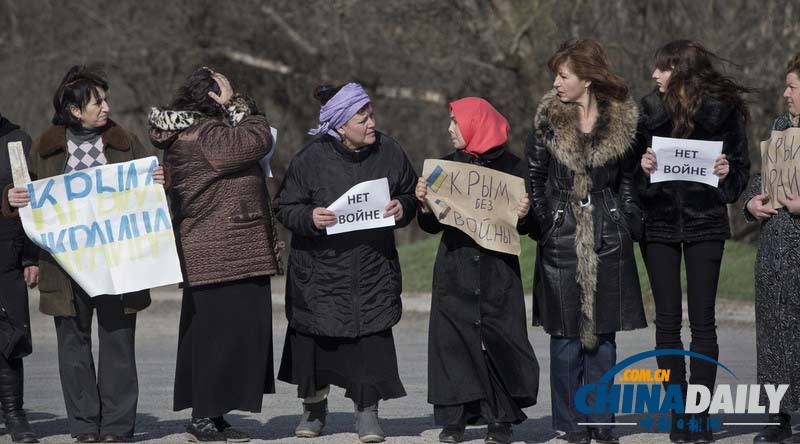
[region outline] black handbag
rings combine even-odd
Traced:
[[[12,319],[7,313],[4,295],[0,294],[0,352],[7,360],[21,358],[31,354],[32,350],[32,342],[28,340],[25,329]]]

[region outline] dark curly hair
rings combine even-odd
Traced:
[[[674,122],[673,137],[688,137],[694,130],[693,118],[706,98],[712,97],[735,108],[746,120],[748,116],[748,107],[742,95],[756,90],[738,83],[732,78],[720,72],[719,66],[723,64],[736,65],[731,62],[718,56],[704,47],[699,42],[688,40],[677,40],[668,43],[657,50],[655,57],[655,67],[663,71],[672,71],[664,96],[667,109],[670,113]]]
[[[214,72],[210,69],[206,67],[201,67],[196,69],[191,73],[178,90],[174,99],[169,106],[170,109],[184,111],[194,111],[209,116],[218,116],[224,113],[223,107],[211,98],[207,93],[212,91],[219,95],[222,92],[213,77]]]
[[[51,120],[52,124],[73,127],[81,127],[81,122],[70,112],[71,106],[83,110],[91,102],[100,100],[99,89],[107,93],[109,86],[104,74],[96,67],[90,67],[79,65],[74,65],[68,71],[57,88],[53,98],[54,115]]]

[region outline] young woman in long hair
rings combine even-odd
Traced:
[[[726,205],[736,202],[748,183],[749,161],[746,129],[747,107],[742,95],[751,91],[720,71],[719,67],[723,60],[697,42],[678,40],[666,44],[656,52],[653,76],[657,89],[642,99],[639,144],[642,171],[646,174],[640,195],[645,221],[645,240],[641,244],[656,306],[656,349],[683,349],[681,338],[682,307],[681,260],[685,260],[688,306],[691,335],[690,350],[716,360],[719,352],[715,324],[715,302],[724,242],[731,237]],[[651,147],[653,136],[723,142],[722,154],[716,158],[713,171],[720,178],[718,187],[687,181],[673,181],[650,183],[649,176],[658,168],[658,159]],[[708,425],[707,414],[701,414],[699,430],[687,430],[688,420],[678,413],[673,413],[672,442],[712,442],[713,435]],[[689,384],[700,384],[713,389],[716,377],[716,363],[703,359],[691,358]],[[685,395],[687,384],[685,358],[681,356],[661,356],[657,358],[659,368],[671,370],[669,384],[680,384]]]

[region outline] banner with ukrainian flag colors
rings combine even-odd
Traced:
[[[27,187],[31,204],[19,209],[25,232],[39,247],[49,252],[63,269],[91,296],[106,294],[121,294],[181,282],[182,278],[170,216],[163,186],[153,182],[153,171],[159,165],[156,156],[126,162],[90,168],[15,186]]]

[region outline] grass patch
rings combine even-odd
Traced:
[[[725,247],[717,297],[726,299],[741,300],[754,300],[754,281],[753,269],[757,246],[749,243],[727,241]],[[431,287],[433,267],[440,237],[436,235],[423,240],[404,245],[399,248],[403,279],[404,292],[431,292]],[[525,236],[522,240],[521,268],[523,284],[527,295],[531,292],[536,251],[536,242]],[[639,248],[637,244],[635,251],[639,276],[643,294],[646,299],[651,299],[650,286]],[[685,273],[682,272],[683,289],[686,290]]]

